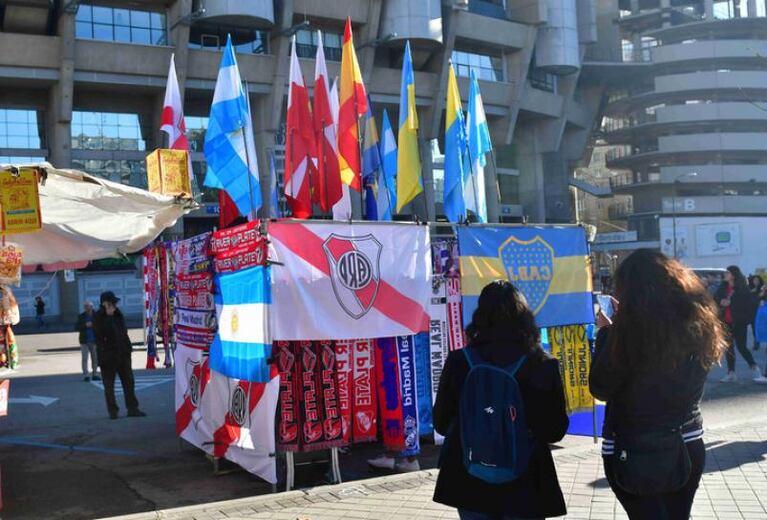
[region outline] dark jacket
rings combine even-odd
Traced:
[[[591,393],[596,398],[607,402],[603,432],[604,439],[612,439],[615,432],[626,434],[657,431],[681,426],[684,434],[701,432],[703,425],[699,404],[702,398],[708,370],[702,367],[697,357],[693,357],[675,369],[656,368],[641,372],[613,360],[608,344],[609,326],[600,330],[597,337],[589,380]]]
[[[732,324],[733,328],[739,328],[746,327],[754,321],[755,316],[758,306],[758,301],[748,289],[736,288],[730,298],[730,306],[733,322]],[[723,282],[713,297],[718,306],[722,300],[727,298],[727,290],[728,286],[727,282]],[[719,306],[719,311],[720,317],[724,322],[724,315],[726,307]]]
[[[82,345],[88,343],[87,338],[87,328],[86,324],[89,320],[87,313],[84,312],[79,315],[75,327],[75,331],[79,332],[79,343]],[[90,316],[90,320],[92,323],[95,319],[95,312]]]
[[[462,351],[455,351],[448,356],[441,378],[433,413],[434,428],[446,437],[440,460],[440,470],[433,500],[443,504],[476,512],[495,515],[502,514],[521,518],[560,516],[566,513],[565,502],[560,488],[548,443],[559,441],[566,433],[569,423],[557,360],[549,357],[544,353],[529,356],[517,375],[525,407],[526,421],[536,441],[527,473],[510,483],[497,485],[487,483],[468,474],[463,465],[460,432],[457,424],[461,391],[470,368]],[[523,348],[506,339],[503,333],[485,334],[467,348],[477,349],[484,361],[503,367],[512,364],[524,354]]]
[[[102,306],[95,314],[94,319],[94,330],[96,338],[97,352],[97,359],[101,367],[113,367],[119,364],[127,358],[129,359],[132,351],[132,344],[129,338],[124,317],[119,309],[115,310],[114,316],[107,315]]]

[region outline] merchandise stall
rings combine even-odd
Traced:
[[[431,237],[428,224],[276,220],[249,223],[167,245],[172,252],[177,434],[217,460],[226,458],[274,485],[277,481],[277,452],[285,452],[288,465],[285,481],[288,490],[295,484],[294,454],[328,449],[332,478],[340,482],[338,447],[381,440],[385,449],[413,457],[419,453],[421,439],[442,443],[431,422],[431,409],[447,354],[465,346],[464,331],[483,285],[501,277],[512,280],[526,294],[545,334],[545,347],[560,359],[569,412],[593,411],[595,402],[588,392],[589,346],[588,326],[594,319],[585,230],[576,226],[456,226],[456,237]],[[169,315],[158,295],[147,304]],[[160,271],[158,280],[170,274]]]

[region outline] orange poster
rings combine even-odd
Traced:
[[[146,159],[147,167],[148,190],[152,192],[169,195],[191,194],[188,154],[187,150],[158,149],[148,155]]]
[[[36,170],[32,168],[20,168],[17,173],[6,170],[0,171],[0,231],[4,234],[17,234],[35,232],[40,230],[42,225],[38,187],[38,176]]]

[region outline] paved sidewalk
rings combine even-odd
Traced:
[[[165,519],[169,520],[184,519],[206,520],[229,519],[300,520],[364,519],[378,520],[391,519],[458,519],[456,511],[431,501],[438,470],[428,470],[415,473],[396,475],[337,485],[147,513],[124,517],[134,520]],[[693,507],[693,519],[766,519],[767,513],[767,419],[708,432],[705,439],[707,447],[706,470]],[[568,504],[567,519],[584,520],[607,520],[627,518],[604,479],[598,450],[595,446],[554,451],[554,456],[561,485]]]

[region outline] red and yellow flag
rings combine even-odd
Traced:
[[[340,105],[338,127],[338,150],[341,180],[346,184],[357,191],[361,191],[361,167],[360,150],[358,138],[358,119],[367,112],[367,96],[354,48],[350,18],[347,17],[343,45],[340,78]]]

